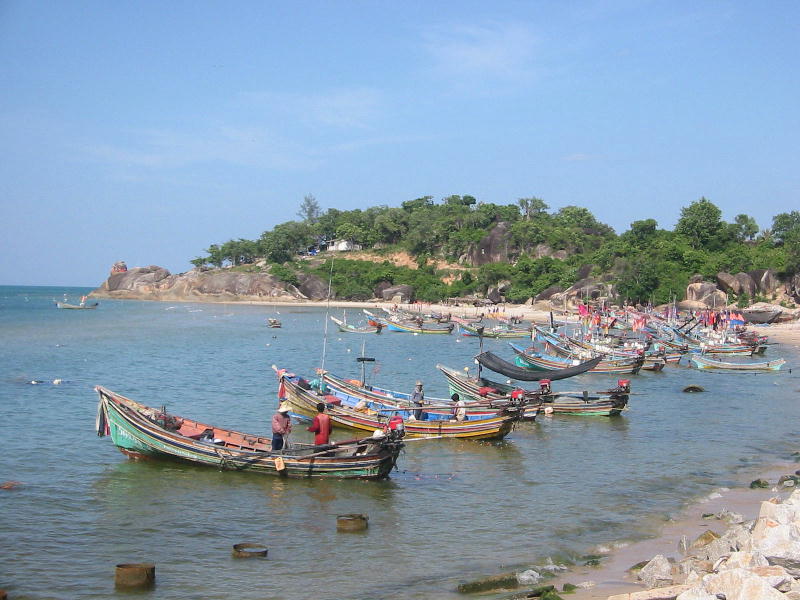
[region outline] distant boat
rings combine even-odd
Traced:
[[[782,358],[770,361],[746,363],[746,362],[737,363],[715,360],[702,355],[695,354],[690,357],[692,362],[700,369],[717,369],[745,371],[762,370],[767,370],[778,371],[787,362]]]
[[[784,312],[780,309],[776,309],[764,308],[762,309],[745,309],[741,311],[746,320],[751,323],[762,324],[768,324],[773,322]]]
[[[60,309],[82,310],[83,309],[96,309],[100,302],[89,303],[91,304],[82,303],[78,305],[71,304],[64,302],[56,302],[56,307]]]
[[[282,326],[281,321],[275,318],[268,318],[267,321],[267,325],[271,328],[281,328]]]

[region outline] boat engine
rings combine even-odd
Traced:
[[[541,395],[547,395],[551,394],[551,379],[542,379],[538,382],[540,387],[539,391]]]

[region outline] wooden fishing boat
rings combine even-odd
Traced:
[[[337,326],[339,331],[345,333],[358,333],[362,334],[373,333],[381,333],[384,327],[381,323],[377,323],[374,325],[361,326],[361,327],[351,325],[331,315],[330,318]]]
[[[451,393],[457,393],[461,396],[475,400],[488,399],[496,402],[521,392],[528,402],[525,406],[525,410],[534,405],[540,413],[591,416],[612,416],[620,414],[627,406],[630,388],[630,380],[619,380],[617,388],[600,393],[591,394],[587,391],[577,392],[552,392],[549,380],[541,380],[539,390],[523,390],[510,384],[500,383],[481,377],[471,377],[467,374],[440,364],[436,366],[444,375],[448,382]]]
[[[772,309],[764,308],[762,309],[745,309],[741,311],[746,320],[751,323],[762,324],[770,324],[780,317],[783,312],[781,309]]]
[[[78,305],[71,304],[64,302],[55,302],[57,308],[62,309],[79,310],[92,309],[96,309],[100,302],[87,303],[82,303]]]
[[[334,395],[348,406],[357,406],[361,403],[366,403],[367,407],[373,410],[397,408],[404,409],[410,413],[420,410],[411,400],[412,394],[390,390],[372,385],[366,385],[360,380],[341,378],[325,371],[321,376],[321,382],[324,386],[324,393]],[[507,395],[496,399],[478,398],[463,398],[466,403],[466,411],[469,416],[488,417],[494,416],[501,410],[510,406],[522,406],[524,398],[518,399]],[[429,420],[451,420],[455,403],[449,398],[426,397],[423,405],[422,416]],[[523,418],[533,421],[538,413],[538,406],[524,403]]]
[[[589,371],[601,362],[601,357],[597,357],[584,362],[561,369],[546,371],[536,371],[508,362],[489,351],[477,355],[475,359],[483,366],[491,370],[520,381],[536,381],[544,379],[559,380],[578,375]]]
[[[379,322],[384,324],[388,331],[422,334],[451,334],[454,328],[454,324],[452,322],[447,328],[433,328],[421,326],[417,323],[401,323],[401,322],[388,319],[380,319]]]
[[[744,371],[779,371],[786,361],[783,358],[770,361],[749,363],[735,363],[717,360],[698,354],[693,354],[690,358],[697,368],[702,369],[718,369]]]
[[[328,407],[326,411],[334,427],[360,432],[371,432],[388,428],[394,418],[400,421],[407,437],[422,438],[501,439],[511,432],[516,421],[521,418],[521,411],[513,407],[508,407],[489,417],[472,417],[468,412],[464,421],[450,420],[409,420],[412,411],[389,408],[377,410],[367,408],[359,409],[341,404],[338,398],[332,395],[322,395],[312,390],[309,381],[276,368],[279,379],[278,396],[289,402],[293,412],[304,417],[311,418],[317,414],[316,404],[324,401]]]
[[[291,448],[279,451],[271,451],[271,437],[252,435],[217,427],[169,414],[163,409],[150,408],[100,386],[96,386],[99,397],[97,424],[98,436],[110,435],[115,445],[125,454],[132,458],[163,458],[211,466],[224,470],[250,471],[274,475],[305,478],[312,477],[380,479],[389,475],[403,447],[401,432],[388,432],[384,435],[323,446],[308,444],[293,444]]]
[[[526,350],[513,344],[509,344],[517,355],[515,362],[519,367],[542,371],[559,370],[580,364],[577,358],[572,359]],[[601,358],[589,371],[593,373],[622,374],[637,374],[644,364],[644,355],[636,358],[616,359],[605,360]]]
[[[457,322],[460,333],[464,336],[489,338],[498,339],[507,339],[528,337],[532,334],[530,329],[504,327],[502,326],[488,328],[474,325],[454,319]]]

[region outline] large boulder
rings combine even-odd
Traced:
[[[312,300],[323,300],[327,298],[328,292],[328,284],[317,276],[303,273],[298,273],[298,278],[299,284],[297,288],[301,294]]]
[[[686,292],[686,299],[691,302],[699,302],[705,305],[704,308],[724,309],[728,303],[727,294],[717,288],[716,284],[705,282],[695,282],[688,284]]]
[[[414,301],[415,291],[412,286],[402,284],[389,287],[382,290],[381,295],[382,298],[387,301],[398,301],[404,303],[409,303]]]
[[[504,261],[508,261],[508,243],[510,224],[502,220],[496,224],[487,235],[478,244],[470,253],[470,258],[473,265],[479,266],[485,264]]]
[[[735,276],[726,272],[719,272],[716,276],[717,287],[725,292],[737,295],[741,292],[741,287]]]
[[[546,288],[533,299],[538,302],[539,301],[548,300],[552,298],[556,294],[560,293],[564,291],[562,287],[558,285],[553,285]]]
[[[746,293],[751,299],[758,292],[758,288],[755,282],[751,276],[743,272],[739,272],[734,276],[739,288],[737,294]]]
[[[672,585],[673,583],[672,565],[665,556],[658,554],[639,571],[638,576],[640,581],[649,588],[654,588]]]
[[[772,269],[757,269],[748,273],[757,286],[758,292],[764,295],[774,295],[782,285]]]

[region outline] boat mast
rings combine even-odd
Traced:
[[[330,304],[332,284],[332,276],[334,259],[332,255],[329,276],[329,283],[327,295],[327,301],[324,331],[323,345],[321,363],[320,367],[323,372],[323,377],[324,375],[327,342],[328,334],[328,327],[330,308]]]

